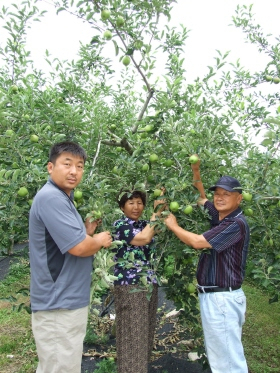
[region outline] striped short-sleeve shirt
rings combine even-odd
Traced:
[[[248,224],[240,208],[237,209],[220,221],[218,212],[211,201],[207,201],[203,207],[208,210],[211,220],[211,229],[203,234],[204,238],[211,244],[212,249],[202,252],[199,261],[197,273],[197,280],[199,285],[206,286],[232,287],[241,285],[244,279],[246,262],[248,251],[250,233]]]

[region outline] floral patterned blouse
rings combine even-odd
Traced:
[[[156,283],[156,277],[154,271],[152,270],[150,262],[151,256],[154,252],[153,245],[154,247],[154,237],[149,245],[137,246],[129,244],[137,234],[141,232],[147,225],[148,221],[142,220],[136,221],[124,216],[122,218],[114,222],[115,232],[115,240],[123,241],[123,245],[116,249],[115,259],[116,263],[114,271],[114,275],[119,278],[113,283],[116,285],[134,285],[140,283],[144,285],[151,282]]]

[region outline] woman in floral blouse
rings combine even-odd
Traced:
[[[155,232],[155,226],[148,221],[140,219],[146,204],[146,194],[140,191],[125,191],[120,194],[121,198],[118,201],[120,209],[123,211],[124,215],[114,223],[115,230],[115,239],[123,241],[123,245],[117,250],[115,258],[116,263],[114,274],[119,279],[115,282],[114,291],[115,295],[116,327],[117,359],[118,373],[148,373],[148,363],[152,352],[156,319],[158,288],[155,275],[150,263],[151,257],[153,253],[153,244]],[[146,284],[151,284],[152,292],[150,298],[148,295]],[[160,211],[152,215],[150,221],[156,220],[156,216]],[[158,204],[163,201],[155,201],[154,207]]]

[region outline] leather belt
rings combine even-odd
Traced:
[[[211,287],[197,286],[197,289],[199,293],[219,292],[225,292],[237,290],[241,288],[241,286],[229,287],[221,288],[223,287]]]

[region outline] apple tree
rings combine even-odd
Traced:
[[[27,239],[28,210],[33,197],[47,179],[46,166],[50,145],[65,139],[79,142],[86,150],[89,156],[83,181],[79,186],[75,198],[76,205],[82,216],[102,217],[102,229],[112,229],[112,222],[121,215],[115,199],[122,188],[146,190],[149,198],[145,217],[150,216],[154,199],[159,199],[158,190],[164,186],[167,205],[174,213],[182,227],[200,234],[208,228],[207,214],[196,205],[198,194],[192,185],[191,156],[197,153],[201,160],[201,174],[206,189],[222,175],[229,174],[239,179],[245,191],[242,206],[251,227],[251,242],[247,273],[270,291],[272,300],[278,300],[280,255],[279,247],[280,229],[278,221],[280,212],[279,173],[279,92],[263,93],[262,88],[278,85],[279,69],[279,42],[264,34],[260,26],[255,25],[251,7],[238,7],[232,20],[237,28],[241,28],[247,39],[268,56],[268,61],[261,71],[251,72],[244,69],[240,61],[229,63],[229,52],[217,51],[215,62],[206,75],[189,82],[185,79],[186,65],[183,54],[188,32],[186,27],[173,28],[160,21],[169,19],[171,7],[176,5],[172,0],[133,1],[115,0],[69,2],[60,0],[56,2],[58,17],[61,12],[68,12],[91,26],[93,33],[86,44],[81,45],[77,61],[65,62],[50,57],[48,50],[45,57],[52,70],[47,74],[35,68],[29,52],[25,48],[26,29],[32,26],[32,21],[45,15],[31,1],[19,7],[2,8],[1,17],[9,34],[5,46],[0,49],[2,59],[0,79],[0,158],[1,162],[0,185],[1,249],[10,252],[14,241]],[[159,281],[168,282],[167,293],[178,308],[184,308],[183,323],[197,322],[198,309],[193,287],[198,256],[194,250],[181,243],[158,221],[162,233],[157,236],[155,265]],[[94,276],[99,282],[92,295],[95,300],[103,287],[110,287],[112,282],[108,270],[112,265],[112,254],[107,252],[98,254]]]

